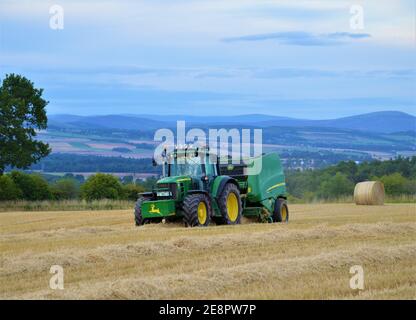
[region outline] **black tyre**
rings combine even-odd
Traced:
[[[222,192],[218,198],[218,205],[222,216],[219,224],[241,224],[242,209],[242,205],[241,201],[240,192],[238,188],[235,184],[231,183],[227,183],[224,188]]]
[[[146,219],[143,219],[141,209],[141,205],[143,201],[150,200],[150,198],[142,197],[138,199],[136,203],[134,212],[135,220],[135,225],[138,226],[139,226],[143,225],[146,221]]]
[[[202,226],[208,226],[210,222],[211,214],[211,205],[210,200],[208,196],[204,194],[192,194],[185,197],[183,204],[184,220],[185,225],[189,227]]]
[[[275,201],[274,211],[273,212],[272,219],[273,217],[273,222],[282,222],[287,223],[289,219],[289,211],[288,207],[287,202],[285,199],[279,198]]]

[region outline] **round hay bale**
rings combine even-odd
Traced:
[[[367,181],[365,182],[361,182],[356,184],[354,191],[354,200],[357,205],[383,205],[384,203],[385,192],[383,183],[376,181]]]

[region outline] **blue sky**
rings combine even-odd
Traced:
[[[132,113],[139,114],[156,114],[227,115],[257,113],[316,119],[332,118],[381,110],[396,110],[416,114],[416,74],[415,1],[369,0],[364,1],[312,0],[303,1],[221,0],[201,1],[181,0],[122,1],[118,0],[60,1],[17,1],[1,0],[0,5],[0,79],[7,73],[21,73],[34,81],[36,86],[44,88],[50,114],[66,113],[83,115]],[[49,8],[54,4],[61,5],[64,10],[64,30],[52,30],[49,26]],[[359,4],[363,9],[363,29],[351,28],[351,6]]]

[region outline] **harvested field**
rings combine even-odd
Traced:
[[[1,259],[0,266],[0,298],[13,299],[85,299],[253,299],[416,299],[416,204],[399,204],[380,206],[357,206],[350,204],[317,204],[313,205],[291,205],[290,224],[261,224],[244,221],[244,225],[187,229],[178,224],[157,224],[136,228],[133,224],[132,210],[43,212],[0,212]],[[350,269],[354,265],[361,265],[364,270],[364,290],[359,292],[349,287]],[[50,269],[51,265],[61,265],[64,269],[64,290],[49,289]]]

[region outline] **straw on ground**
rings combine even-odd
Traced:
[[[38,298],[149,299],[245,299],[364,298],[399,298],[414,299],[416,290],[416,209],[414,204],[403,204],[379,206],[358,206],[347,204],[291,205],[291,220],[289,224],[262,224],[246,222],[239,226],[217,226],[189,229],[177,224],[146,225],[139,228],[134,227],[132,210],[57,212],[0,212],[1,263],[0,268],[0,298]],[[349,287],[350,269],[354,264],[364,267],[365,289],[359,292]],[[50,269],[51,265],[61,265],[64,269],[64,290],[49,289]]]

